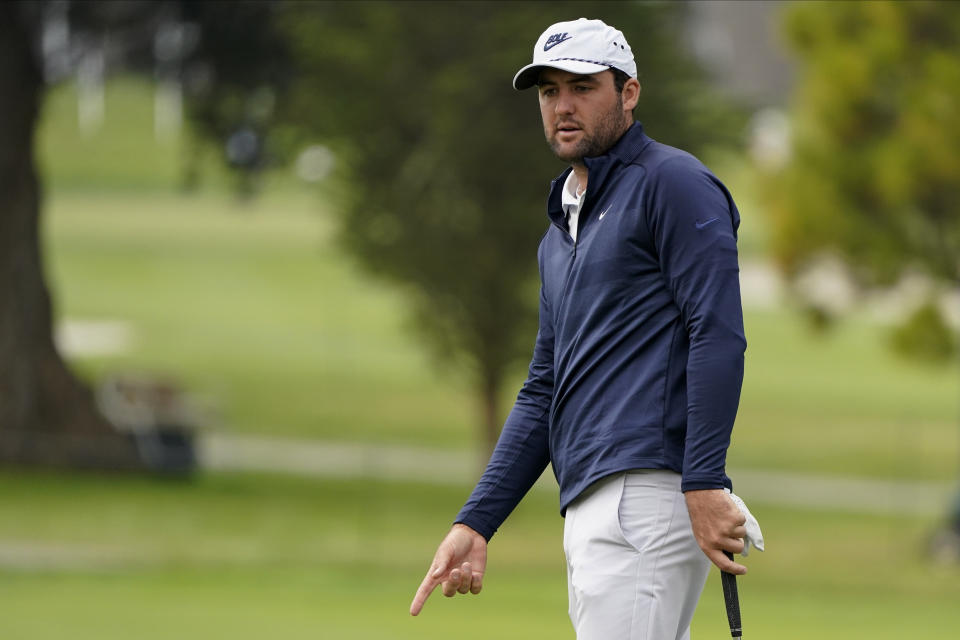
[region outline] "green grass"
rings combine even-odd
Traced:
[[[96,193],[107,190],[138,194],[148,191],[169,191],[183,187],[185,170],[193,154],[201,188],[225,190],[232,184],[232,179],[222,160],[223,150],[212,143],[194,144],[186,126],[179,131],[159,138],[154,133],[154,95],[151,79],[141,76],[112,77],[104,87],[104,121],[85,133],[79,128],[76,90],[73,84],[56,85],[45,93],[36,147],[38,163],[46,186],[53,189],[87,193]],[[270,181],[290,183],[289,174],[273,177]]]
[[[162,141],[155,140],[153,134],[153,98],[151,86],[147,79],[125,77],[107,83],[104,98],[104,123],[100,128],[86,133],[79,131],[76,94],[73,85],[63,85],[47,92],[43,110],[43,121],[38,137],[38,152],[39,162],[48,185],[53,188],[92,191],[105,188],[132,190],[173,188],[178,184],[184,137],[178,136]]]
[[[190,483],[7,471],[0,473],[0,553],[9,558],[11,548],[53,549],[47,565],[4,562],[0,574],[0,636],[11,639],[80,638],[261,638],[424,639],[449,637],[453,628],[463,638],[573,638],[566,617],[565,575],[554,495],[532,493],[493,540],[484,594],[448,600],[435,593],[421,617],[410,620],[405,610],[452,513],[469,487],[222,474],[202,476]],[[818,638],[950,637],[960,620],[956,571],[928,565],[916,544],[933,523],[922,519],[852,516],[756,506],[770,549],[747,560],[752,572],[740,581],[745,623],[750,635],[801,639],[815,626]],[[726,637],[718,577],[711,576],[694,622],[695,637]]]

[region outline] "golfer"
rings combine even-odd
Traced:
[[[736,243],[739,214],[725,186],[692,155],[650,139],[632,115],[641,91],[632,51],[622,33],[598,20],[582,19],[551,25],[535,43],[533,61],[514,76],[515,89],[537,88],[545,137],[554,154],[570,165],[552,184],[547,205],[550,224],[539,246],[540,294],[539,327],[529,371],[484,474],[441,545],[410,607],[415,616],[438,584],[446,596],[482,591],[487,543],[550,462],[559,484],[568,574],[569,614],[579,640],[660,640],[685,638],[711,562],[725,571],[742,575],[747,569],[723,554],[744,552],[747,518],[731,496],[724,462],[739,401],[745,349]]]

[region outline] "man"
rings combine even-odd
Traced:
[[[538,251],[541,281],[540,326],[529,372],[486,470],[440,547],[410,607],[415,616],[438,584],[446,595],[481,592],[489,539],[550,462],[558,479],[568,570],[570,616],[580,640],[685,638],[711,562],[725,571],[742,575],[747,569],[723,554],[744,552],[749,513],[732,499],[724,463],[739,399],[745,346],[739,291],[736,240],[739,214],[726,188],[693,156],[649,139],[631,116],[641,90],[632,53],[622,33],[596,19],[553,24],[537,40],[532,61],[513,78],[517,90],[537,86],[545,137],[555,155],[572,166],[553,182],[548,201],[550,224]],[[760,535],[751,516],[751,534]]]

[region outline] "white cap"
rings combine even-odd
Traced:
[[[622,71],[631,77],[636,78],[637,72],[632,50],[621,32],[599,20],[580,19],[573,21],[556,23],[543,32],[534,47],[532,63],[522,68],[513,78],[513,86],[517,89],[526,89],[536,84],[541,67],[549,67],[578,74],[593,74],[612,68]]]

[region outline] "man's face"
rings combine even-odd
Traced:
[[[632,122],[631,110],[636,103],[636,96],[631,90],[625,105],[624,96],[615,89],[613,72],[605,71],[590,75],[579,75],[556,69],[546,68],[541,72],[538,84],[539,101],[546,140],[553,151],[561,160],[574,164],[582,164],[582,158],[602,155],[615,144]],[[626,85],[623,93],[628,93]]]

